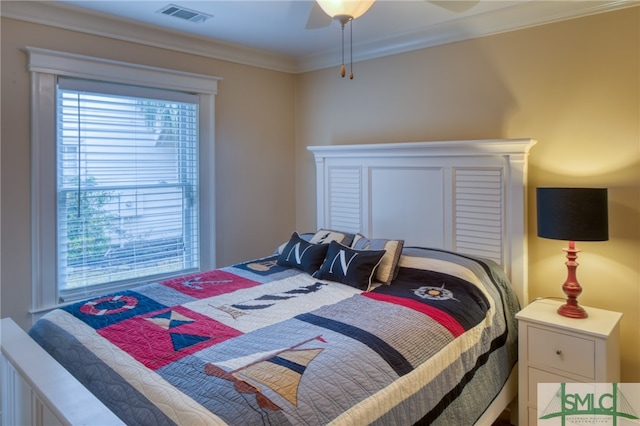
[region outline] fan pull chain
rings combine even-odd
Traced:
[[[350,69],[350,73],[349,78],[352,80],[354,78],[353,69],[353,56],[352,52],[353,44],[353,33],[352,29],[353,23],[353,19],[351,19],[350,22]]]
[[[341,25],[342,49],[342,63],[340,69],[340,73],[342,78],[344,78],[346,74],[345,59],[345,25],[350,24],[350,41],[349,51],[350,59],[349,58],[350,66],[350,71],[349,78],[352,79],[354,78],[353,69],[353,31],[352,26],[353,18],[348,15],[340,15],[336,18],[340,21]]]
[[[342,78],[343,77],[344,79],[346,72],[345,73],[344,57],[344,43],[344,28],[345,24],[344,21],[341,25],[342,35],[342,63],[340,69],[340,73]]]

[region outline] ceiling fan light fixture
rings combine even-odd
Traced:
[[[344,35],[345,24],[349,24],[350,34],[350,68],[349,79],[354,79],[353,68],[353,58],[352,51],[353,41],[352,22],[368,11],[373,4],[375,0],[316,0],[317,3],[324,12],[333,19],[339,21],[341,25],[342,35],[342,63],[340,69],[340,76],[345,78],[346,72],[344,57],[345,44]]]
[[[335,18],[341,21],[346,17],[352,19],[356,19],[363,15],[371,6],[375,0],[316,0],[324,12],[332,18]]]

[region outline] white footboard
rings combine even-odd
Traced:
[[[123,425],[124,423],[116,416],[36,343],[10,318],[1,319],[0,344],[1,348],[0,365],[0,379],[2,383],[2,420],[0,424],[4,426],[33,425]]]

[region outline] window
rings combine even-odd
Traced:
[[[37,90],[32,91],[32,161],[33,285],[34,289],[33,312],[45,311],[61,303],[122,288],[128,288],[150,280],[213,268],[215,252],[213,194],[213,103],[218,78],[134,65],[27,47],[32,81]]]
[[[199,267],[198,224],[198,134],[197,96],[180,92],[153,91],[119,85],[108,85],[79,79],[57,78],[57,259],[59,292],[63,299],[68,299],[90,287],[95,289],[117,283],[127,283],[154,276],[192,272]],[[131,95],[119,95],[120,91]]]

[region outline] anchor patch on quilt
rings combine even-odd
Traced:
[[[202,299],[232,292],[241,289],[253,287],[260,284],[259,283],[237,275],[221,270],[213,270],[207,272],[195,274],[188,276],[163,281],[162,284],[173,289],[197,299]]]

